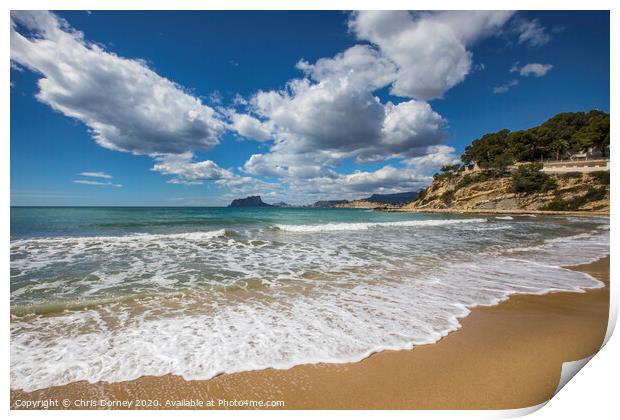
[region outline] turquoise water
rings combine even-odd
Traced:
[[[277,224],[294,224],[375,222],[429,219],[433,216],[398,213],[377,212],[363,209],[320,209],[288,208],[230,208],[216,207],[210,208],[126,207],[14,207],[11,210],[11,238],[18,238],[56,236],[84,236],[123,235],[135,233],[177,233],[215,230],[225,228],[235,228],[244,229],[266,227]]]
[[[11,388],[30,390],[77,381],[123,381],[146,375],[179,374],[188,379],[207,379],[221,373],[267,368],[284,368],[302,363],[355,361],[382,349],[402,349],[433,342],[459,327],[458,318],[467,315],[471,306],[495,304],[513,293],[543,293],[553,290],[577,291],[602,285],[593,278],[561,267],[591,261],[609,253],[609,219],[600,218],[449,215],[376,212],[360,209],[97,208],[11,208]]]

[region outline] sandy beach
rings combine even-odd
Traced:
[[[409,351],[386,351],[377,353],[358,363],[302,365],[286,370],[271,369],[222,375],[207,381],[187,381],[178,376],[144,377],[123,383],[95,383],[78,382],[31,392],[11,391],[11,406],[16,409],[23,401],[70,400],[69,408],[77,408],[75,401],[110,401],[135,405],[135,400],[151,400],[145,408],[191,408],[191,401],[203,401],[203,408],[226,408],[220,400],[236,403],[248,400],[268,402],[283,401],[283,408],[292,409],[505,409],[526,407],[541,403],[550,398],[558,385],[562,362],[580,359],[595,353],[599,349],[606,332],[609,302],[609,256],[596,262],[571,268],[586,272],[605,282],[605,288],[589,290],[585,293],[551,293],[544,295],[516,295],[495,306],[474,308],[470,315],[461,320],[462,327],[434,344],[417,347]]]

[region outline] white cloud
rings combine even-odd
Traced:
[[[493,88],[493,93],[497,94],[506,93],[510,88],[515,86],[519,84],[519,82],[517,79],[513,79],[502,85]]]
[[[289,176],[293,173],[303,177],[315,176],[324,167],[337,165],[345,159],[354,158],[358,161],[378,161],[393,157],[415,156],[425,147],[442,141],[445,135],[443,128],[445,121],[425,102],[410,100],[395,104],[390,102],[383,104],[372,92],[392,80],[394,66],[387,65],[378,54],[367,46],[356,46],[330,59],[321,59],[314,64],[301,61],[298,65],[309,77],[289,81],[285,89],[278,91],[260,91],[251,98],[249,107],[256,116],[247,116],[243,122],[236,113],[233,126],[239,133],[248,137],[274,138],[269,154],[251,156],[244,168],[248,173],[270,176]],[[247,123],[247,127],[241,126],[241,122]]]
[[[270,140],[272,137],[272,129],[270,126],[269,122],[263,122],[247,114],[240,114],[233,111],[228,111],[228,115],[232,122],[230,128],[237,132],[242,136],[253,140],[262,141]]]
[[[351,154],[379,138],[384,112],[382,105],[364,86],[358,86],[345,79],[332,79],[314,83],[304,79],[292,81],[289,85],[289,90],[280,92],[260,92],[254,97],[253,102],[259,114],[271,122],[275,129],[276,143],[274,150],[302,153],[319,152],[339,160],[347,154]]]
[[[526,44],[535,47],[541,46],[547,44],[551,39],[551,37],[537,19],[531,20],[520,19],[516,20],[514,29],[518,35],[518,44]]]
[[[386,58],[381,55],[379,51],[367,45],[356,45],[332,58],[320,58],[316,63],[311,64],[304,60],[300,60],[296,67],[301,70],[310,78],[318,82],[337,80],[346,80],[347,82],[356,86],[364,86],[367,90],[372,91],[390,84],[395,80],[397,69],[396,65]]]
[[[471,70],[472,64],[472,54],[466,48],[481,38],[497,31],[512,16],[512,12],[500,11],[453,11],[412,13],[405,11],[361,11],[353,14],[349,24],[350,29],[360,38],[378,46],[382,54],[397,65],[397,74],[391,91],[396,95],[420,99],[429,99],[443,96],[444,92],[462,81]]]
[[[350,174],[342,174],[331,171],[307,180],[292,178],[286,181],[290,184],[290,190],[296,192],[302,197],[310,197],[316,199],[356,199],[368,196],[374,193],[392,193],[410,191],[415,191],[424,187],[432,181],[432,174],[444,165],[454,163],[458,161],[453,148],[446,146],[432,146],[421,156],[404,160],[405,165],[401,167],[395,167],[391,165],[386,165],[374,171],[356,171]]]
[[[389,101],[385,107],[385,117],[383,122],[381,142],[376,152],[379,154],[384,148],[394,155],[406,156],[419,155],[421,148],[437,144],[443,140],[443,129],[445,122],[441,116],[432,110],[431,106],[427,103],[411,100],[394,105]]]
[[[244,106],[248,104],[247,100],[241,95],[238,93],[237,92],[233,98],[233,104],[237,106]]]
[[[110,179],[112,178],[112,176],[104,172],[83,172],[78,174],[78,175],[82,176],[99,178]]]
[[[434,145],[421,150],[419,156],[403,160],[403,167],[397,167],[390,165],[386,165],[374,171],[356,171],[350,174],[343,174],[319,165],[306,165],[286,166],[288,160],[284,158],[284,163],[276,162],[280,155],[268,154],[254,155],[246,164],[245,168],[248,172],[262,175],[279,177],[288,188],[284,191],[278,192],[278,200],[283,200],[289,202],[305,202],[322,199],[356,199],[375,193],[390,193],[417,190],[427,185],[432,179],[432,174],[444,165],[458,162],[458,157],[455,153],[455,148],[443,145]]]
[[[525,77],[533,76],[537,77],[541,77],[547,74],[554,66],[550,64],[530,63],[520,66],[517,61],[510,69],[510,73],[518,73],[520,76]],[[499,94],[508,92],[511,88],[519,84],[519,80],[513,79],[502,85],[493,88],[493,93]]]
[[[526,77],[530,76],[541,77],[547,74],[554,66],[550,64],[530,63],[520,67],[515,66],[511,69],[511,73],[512,72],[518,71],[520,75]]]
[[[96,142],[103,147],[140,154],[169,153],[181,153],[191,150],[207,149],[218,143],[218,137],[226,128],[217,112],[186,92],[178,85],[154,72],[141,60],[123,58],[105,50],[101,46],[85,41],[82,33],[71,28],[68,23],[49,12],[31,12],[13,11],[11,15],[11,60],[41,75],[37,99],[65,115],[80,121],[88,126]],[[22,35],[19,31],[24,29],[33,34],[30,38]]]
[[[321,178],[315,180],[311,185],[315,186],[317,192],[328,195],[350,198],[359,198],[365,195],[369,195],[375,192],[398,192],[416,190],[420,188],[429,181],[428,177],[408,168],[397,168],[387,165],[373,172],[357,171],[351,174],[342,174],[337,177]]]
[[[404,161],[409,167],[414,168],[419,172],[429,175],[433,174],[443,166],[448,165],[455,164],[460,162],[459,156],[455,153],[455,149],[453,147],[445,145],[437,145],[428,147],[425,153],[419,156],[408,159]]]
[[[118,187],[118,188],[122,187],[122,184],[117,184],[109,182],[105,182],[89,180],[73,180],[73,183],[96,186],[107,186]]]
[[[200,184],[204,181],[214,181],[223,179],[233,177],[233,173],[220,167],[214,162],[210,160],[194,162],[192,152],[188,152],[181,154],[176,154],[162,155],[155,157],[156,162],[152,169],[154,171],[166,175],[171,175],[175,176],[168,183],[192,185]]]
[[[160,155],[155,158],[156,162],[152,170],[163,175],[173,175],[173,177],[166,182],[171,184],[194,185],[200,185],[207,181],[212,181],[217,185],[225,188],[236,194],[268,194],[274,191],[282,189],[280,185],[265,182],[257,179],[245,176],[241,176],[229,170],[222,168],[214,162],[210,160],[200,161],[195,161],[192,152],[175,155]]]

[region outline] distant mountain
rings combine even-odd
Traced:
[[[348,201],[346,200],[321,200],[323,201],[318,201],[313,204],[312,207],[327,208],[334,207],[338,205],[348,203]]]
[[[273,206],[262,201],[261,196],[249,196],[245,198],[236,199],[231,202],[228,207],[237,207],[235,208],[244,207],[273,207]]]
[[[351,201],[345,200],[324,200],[315,202],[315,203],[309,207],[321,208],[373,208],[384,207],[384,205],[401,205],[412,202],[417,197],[418,193],[416,192],[403,192],[405,193],[383,194],[374,194],[370,197]]]
[[[402,192],[404,193],[382,194],[374,194],[364,200],[366,201],[390,204],[401,204],[408,203],[416,199],[418,192]]]
[[[275,203],[271,206],[276,207],[278,207],[282,208],[293,207],[289,204],[284,202],[277,202],[279,203]]]

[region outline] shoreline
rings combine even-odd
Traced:
[[[562,362],[576,360],[591,355],[599,349],[606,332],[609,306],[609,255],[592,263],[568,268],[589,273],[606,284],[604,288],[588,289],[583,293],[569,292],[551,292],[541,295],[515,294],[496,305],[473,307],[469,315],[459,320],[461,327],[433,344],[418,346],[413,349],[377,352],[358,362],[337,364],[325,363],[300,365],[284,370],[269,369],[220,375],[208,380],[188,381],[179,376],[143,377],[127,382],[90,384],[84,381],[28,392],[11,389],[11,407],[16,408],[16,400],[70,399],[131,401],[137,399],[153,399],[163,404],[167,400],[237,400],[284,401],[284,409],[499,409],[520,408],[539,404],[552,396],[559,380]],[[181,405],[175,408],[193,408]]]
[[[557,215],[564,216],[587,217],[610,217],[610,211],[561,211],[539,210],[509,209],[417,209],[395,208],[378,208],[374,210],[389,212],[418,213],[459,214],[464,214],[497,215],[497,214],[522,216],[531,215]]]

